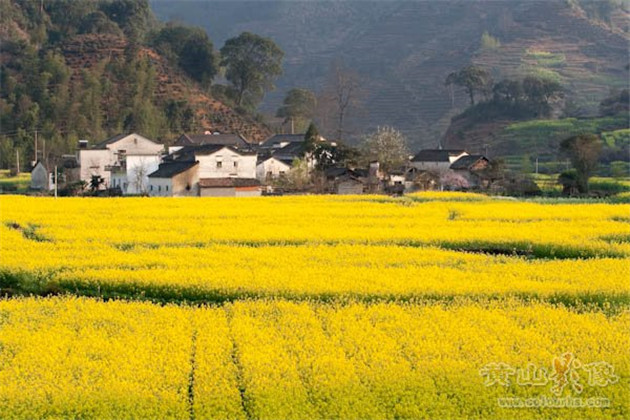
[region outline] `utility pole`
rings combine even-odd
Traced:
[[[55,165],[54,170],[54,197],[57,198],[58,194],[58,176],[57,165]]]
[[[34,147],[35,152],[34,161],[37,162],[38,158],[38,137],[37,130],[35,130],[35,149]]]
[[[46,166],[47,166],[46,151],[45,147],[46,143],[45,138],[43,141],[42,159],[43,164]]]
[[[539,170],[539,160],[538,156],[536,156],[535,165],[535,172],[538,176]]]
[[[20,172],[19,151],[20,150],[16,149],[16,170],[18,175]]]

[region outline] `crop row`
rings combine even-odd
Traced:
[[[192,308],[117,301],[101,302],[84,298],[20,298],[0,301],[0,419],[59,418],[222,418],[226,419],[323,418],[470,418],[623,418],[628,416],[630,365],[626,352],[630,333],[629,313],[607,315],[595,308],[578,310],[544,303],[454,301],[449,304],[360,304],[332,305],[278,300],[243,301],[216,307]],[[499,407],[498,398],[527,398],[547,396],[605,400],[606,408],[529,409],[525,411]],[[546,372],[547,383],[535,386],[521,379],[530,365]],[[553,367],[567,355],[576,360],[563,386]],[[505,384],[489,373],[499,362],[515,370]],[[606,365],[604,380],[594,381],[593,368]]]

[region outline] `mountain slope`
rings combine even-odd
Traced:
[[[466,108],[467,98],[463,92],[455,92],[453,99],[444,85],[445,75],[472,62],[487,66],[496,79],[536,73],[558,78],[572,90],[571,99],[587,112],[594,112],[596,105],[612,87],[622,87],[628,83],[623,68],[627,62],[627,13],[619,9],[614,11],[611,23],[605,24],[589,18],[576,2],[554,1],[447,1],[417,2],[383,1],[282,2],[197,2],[153,0],[151,6],[160,19],[173,18],[204,26],[216,44],[220,45],[225,39],[247,30],[271,37],[286,53],[285,74],[277,83],[278,91],[267,96],[264,106],[269,111],[275,110],[288,88],[299,86],[321,91],[325,83],[331,62],[339,58],[361,75],[363,86],[367,93],[362,110],[350,116],[356,134],[386,123],[402,129],[416,147],[435,145],[450,123],[450,118]],[[497,49],[482,49],[481,40],[484,31],[500,41]],[[544,60],[546,53],[556,60]]]

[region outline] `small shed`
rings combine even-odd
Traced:
[[[261,196],[261,183],[257,179],[251,178],[203,178],[199,180],[199,195],[202,197],[236,197],[257,196]]]
[[[42,162],[38,160],[31,171],[31,183],[30,188],[36,190],[43,190],[48,191],[50,187],[50,177],[49,172]]]

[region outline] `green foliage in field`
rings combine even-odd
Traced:
[[[31,178],[29,173],[21,173],[12,177],[9,170],[0,170],[0,191],[15,192],[24,191],[28,189],[30,185]]]
[[[514,123],[505,128],[500,135],[500,140],[509,143],[513,151],[526,150],[534,150],[538,149],[539,153],[555,156],[560,140],[579,134],[599,134],[606,133],[604,139],[607,144],[606,138],[622,141],[628,135],[626,127],[627,119],[624,115],[614,117],[592,118],[586,119],[568,118],[556,120],[534,120]]]
[[[626,129],[617,130],[608,132],[603,132],[601,135],[602,140],[606,143],[607,146],[612,147],[622,147],[626,145],[630,144],[630,129],[626,128]]]

